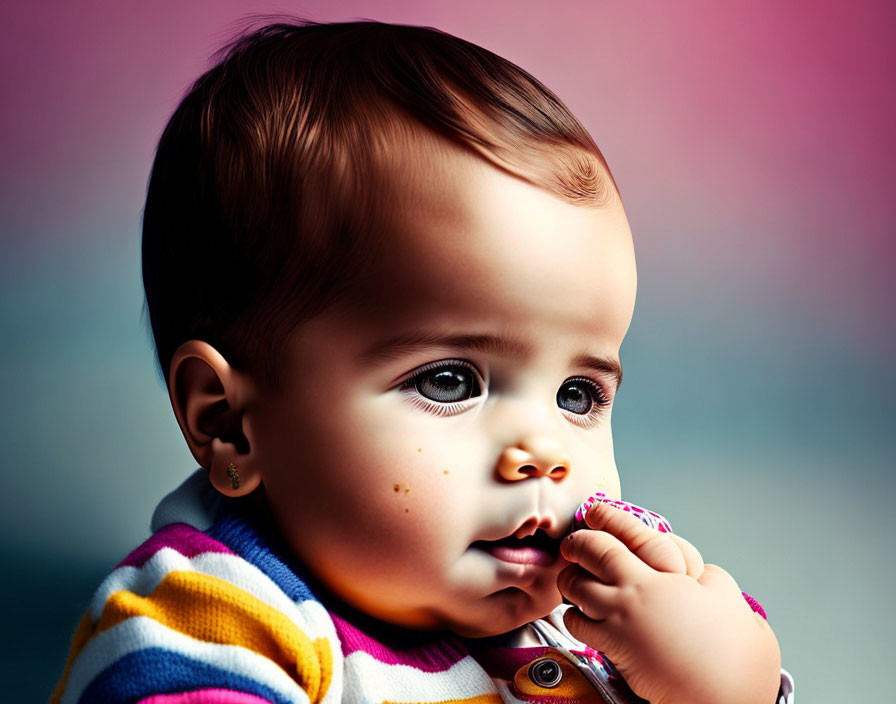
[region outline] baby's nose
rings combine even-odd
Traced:
[[[500,477],[507,481],[517,481],[530,477],[541,477],[546,476],[556,481],[561,481],[567,477],[570,471],[570,459],[555,440],[542,436],[530,436],[517,443],[506,447],[499,458],[497,470]]]

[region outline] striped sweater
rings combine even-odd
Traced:
[[[491,639],[468,641],[447,632],[412,632],[375,621],[326,596],[246,500],[225,499],[211,488],[200,470],[161,503],[153,518],[153,536],[122,561],[100,585],[76,630],[64,672],[50,704],[101,703],[179,704],[406,703],[499,704],[503,702],[582,703],[602,701],[594,687],[561,651],[538,643],[512,648]],[[599,661],[599,655],[577,642],[580,652]],[[546,684],[538,674],[558,675]],[[556,614],[552,624],[563,628]]]

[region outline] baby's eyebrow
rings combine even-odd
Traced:
[[[400,359],[412,352],[428,348],[453,348],[476,351],[512,359],[525,359],[532,354],[532,346],[517,339],[491,334],[448,335],[418,332],[410,334],[394,337],[371,347],[361,355],[361,362],[368,364],[376,364]],[[617,389],[622,382],[622,367],[617,359],[584,354],[580,354],[571,361],[574,366],[586,368],[613,378]]]
[[[450,347],[482,352],[514,359],[524,359],[532,353],[532,346],[518,340],[491,334],[444,335],[435,333],[413,333],[392,338],[371,347],[362,354],[361,358],[364,363],[380,363],[399,359],[411,352],[421,349],[440,347]]]
[[[599,357],[584,354],[576,357],[573,361],[573,366],[581,366],[612,377],[615,383],[615,387],[617,391],[621,383],[623,374],[621,365],[619,361],[613,358]]]

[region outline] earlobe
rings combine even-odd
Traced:
[[[252,392],[249,378],[233,369],[220,353],[207,342],[191,340],[180,345],[172,357],[169,379],[169,392],[174,412],[191,452],[199,464],[209,470],[209,478],[214,487],[224,495],[234,497],[251,493],[261,482],[261,473],[255,470],[256,460],[252,440],[246,433],[245,402]]]
[[[214,457],[209,472],[209,480],[218,492],[230,497],[238,497],[247,495],[259,487],[261,480],[261,473],[247,463],[241,463],[238,457],[227,461],[227,447],[218,438],[214,438],[211,443],[211,449]]]

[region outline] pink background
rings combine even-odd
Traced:
[[[4,586],[22,618],[11,625],[18,647],[2,655],[7,680],[43,697],[60,669],[69,633],[100,575],[145,535],[152,505],[194,467],[153,370],[152,353],[140,315],[139,222],[155,142],[185,89],[247,13],[284,11],[321,21],[363,18],[434,26],[485,46],[521,65],[553,89],[589,128],[614,170],[635,235],[640,279],[638,309],[622,355],[626,379],[613,420],[625,498],[661,510],[710,560],[721,564],[764,603],[781,641],[786,666],[796,674],[801,701],[830,702],[886,697],[882,672],[891,644],[890,592],[896,569],[884,528],[894,490],[894,205],[896,4],[887,2],[728,0],[529,2],[255,2],[166,0],[162,2],[9,2],[1,9],[0,214],[0,349],[7,506],[0,514],[0,555],[20,575]],[[828,660],[844,647],[850,658],[835,671]]]

